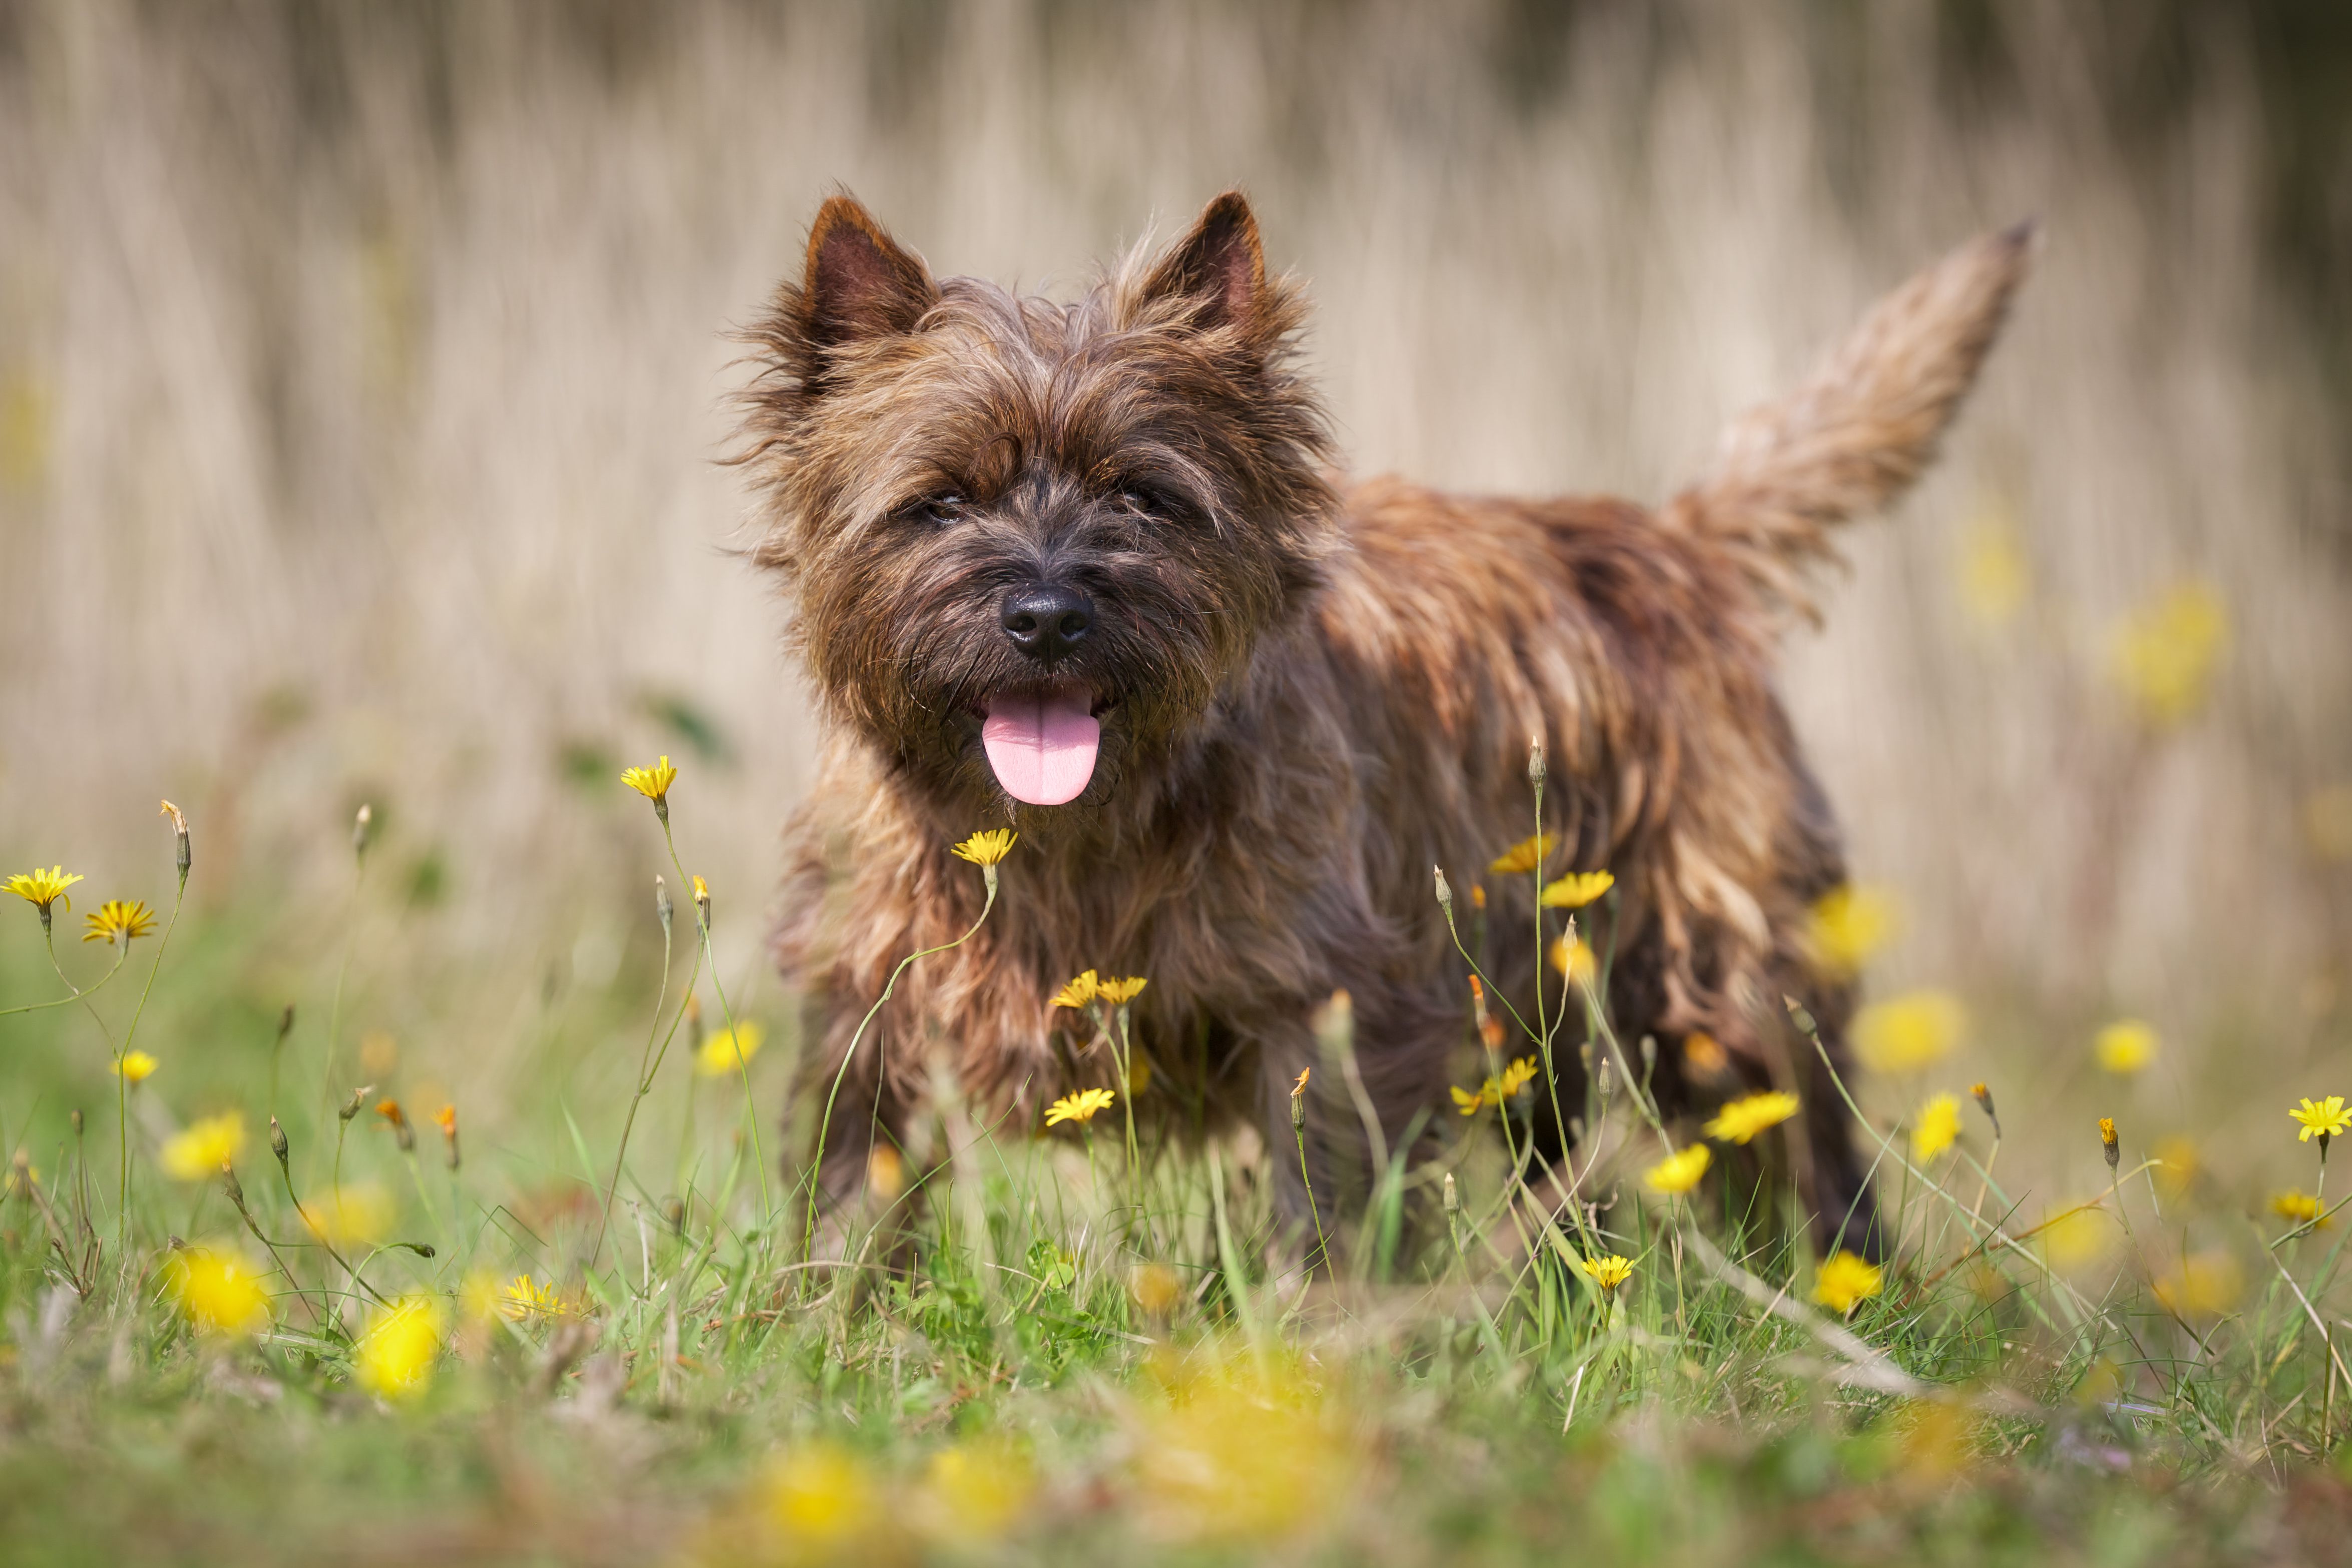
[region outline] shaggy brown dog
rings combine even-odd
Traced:
[[[781,574],[826,724],[820,776],[791,825],[777,962],[811,1004],[805,1083],[831,1084],[857,1024],[903,955],[950,941],[979,915],[982,879],[950,847],[982,826],[1019,829],[992,917],[968,944],[913,967],[851,1058],[824,1143],[824,1186],[855,1193],[877,1140],[901,1141],[942,1062],[970,1097],[1032,1127],[1045,1100],[1112,1078],[1088,1026],[1048,1000],[1082,969],[1150,977],[1133,1010],[1137,1052],[1153,1069],[1135,1109],[1161,1133],[1198,1136],[1250,1118],[1286,1147],[1290,1086],[1318,1056],[1314,1015],[1339,989],[1351,994],[1360,1083],[1391,1148],[1445,1096],[1468,1027],[1468,981],[1433,891],[1433,866],[1466,889],[1502,849],[1531,834],[1530,738],[1547,752],[1550,870],[1610,868],[1618,890],[1586,914],[1593,947],[1612,957],[1606,1006],[1622,1039],[1657,1038],[1657,1098],[1671,1115],[1772,1084],[1799,1091],[1806,1108],[1792,1162],[1824,1234],[1868,1242],[1871,1208],[1844,1112],[1810,1047],[1790,1038],[1779,999],[1801,998],[1836,1054],[1852,1006],[1847,984],[1808,968],[1801,944],[1809,906],[1844,878],[1837,831],[1772,687],[1776,650],[1841,520],[1885,505],[1921,472],[1994,338],[2031,250],[2025,228],[1969,245],[1895,292],[1801,390],[1738,423],[1712,470],[1658,511],[1608,499],[1496,500],[1336,476],[1325,414],[1293,363],[1302,291],[1266,272],[1250,208],[1228,193],[1163,255],[1132,258],[1073,304],[933,275],[846,195],[818,213],[804,265],[754,333],[766,366],[749,394],[748,449],[770,516],[756,559]],[[1486,973],[1530,1019],[1540,967],[1530,878],[1488,878]],[[1341,1073],[1316,1073],[1307,1136],[1324,1172],[1360,1171],[1370,1136]],[[1577,1051],[1560,1047],[1559,1104],[1586,1103]],[[1539,1109],[1537,1143],[1556,1157],[1569,1135]],[[1297,1213],[1297,1171],[1272,1161]]]

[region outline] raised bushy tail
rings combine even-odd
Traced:
[[[1660,516],[1664,525],[1706,536],[1734,557],[1769,599],[1790,615],[1818,618],[1810,593],[1809,568],[1836,558],[1830,525],[1890,504],[1922,473],[2004,321],[2010,301],[2029,268],[2037,227],[2031,221],[1973,241],[1913,278],[1877,304],[1811,379],[1790,395],[1747,413],[1730,427],[1710,470],[1670,502]]]

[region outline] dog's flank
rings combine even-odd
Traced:
[[[1802,998],[1837,1054],[1851,1004],[1843,981],[1809,969],[1800,938],[1811,902],[1844,878],[1835,830],[1771,688],[1777,636],[1836,519],[1886,503],[1920,470],[1980,362],[2026,261],[2021,235],[1979,242],[1892,296],[1805,389],[1746,421],[1712,473],[1655,516],[1626,501],[1469,500],[1391,479],[1339,489],[1321,407],[1293,365],[1300,291],[1265,270],[1249,208],[1227,195],[1163,256],[1136,256],[1071,305],[931,275],[845,196],[819,214],[803,270],[758,331],[768,369],[750,392],[748,452],[771,510],[760,561],[782,574],[829,729],[817,784],[791,827],[778,962],[811,1000],[811,1079],[831,1081],[856,1024],[900,956],[953,937],[977,915],[980,888],[947,847],[976,826],[1007,821],[1023,832],[996,913],[974,941],[909,973],[850,1069],[825,1146],[828,1186],[853,1192],[875,1139],[901,1140],[942,1058],[967,1092],[1026,1125],[1045,1101],[1110,1074],[1054,990],[1087,967],[1151,976],[1133,1016],[1154,1086],[1135,1108],[1163,1134],[1197,1136],[1246,1117],[1287,1144],[1287,1088],[1317,1051],[1311,1015],[1338,988],[1353,995],[1357,1066],[1391,1144],[1442,1100],[1467,1018],[1465,978],[1429,892],[1433,863],[1466,886],[1496,851],[1532,830],[1526,748],[1541,736],[1551,760],[1545,826],[1560,842],[1552,871],[1608,867],[1619,880],[1614,911],[1587,910],[1588,936],[1614,957],[1607,1003],[1622,1037],[1660,1039],[1659,1098],[1675,1114],[1764,1084],[1797,1089],[1811,1111],[1793,1161],[1825,1234],[1869,1228],[1863,1173],[1822,1066],[1788,1037],[1777,999]],[[1490,884],[1488,973],[1530,1017],[1541,960],[1528,878]],[[1318,1190],[1345,1191],[1367,1143],[1338,1073],[1317,1073],[1307,1133]],[[1685,1071],[1682,1042],[1703,1030],[1729,1052],[1727,1071]],[[1558,1053],[1562,1108],[1583,1103],[1572,1028]],[[1540,1096],[1538,1141],[1555,1158],[1569,1141]]]

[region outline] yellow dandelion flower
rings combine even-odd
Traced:
[[[1097,983],[1097,994],[1098,998],[1114,1005],[1123,1005],[1129,1002],[1149,984],[1148,977],[1129,976],[1120,979],[1103,979]]]
[[[2342,1135],[2352,1127],[2352,1109],[2347,1109],[2344,1096],[2331,1094],[2323,1101],[2315,1102],[2308,1097],[2303,1098],[2300,1107],[2290,1109],[2288,1114],[2303,1127],[2297,1141],[2307,1142],[2315,1135],[2325,1139]]]
[[[1667,1195],[1685,1194],[1694,1189],[1709,1167],[1712,1157],[1710,1149],[1704,1143],[1695,1143],[1647,1169],[1643,1175],[1643,1184],[1654,1192]]]
[[[133,1049],[123,1056],[112,1068],[112,1071],[129,1083],[134,1085],[142,1082],[154,1072],[160,1064],[157,1059],[143,1050]]]
[[[1694,1031],[1684,1040],[1683,1052],[1686,1068],[1695,1075],[1703,1079],[1714,1078],[1727,1070],[1730,1065],[1728,1051],[1710,1035],[1703,1031]]]
[[[167,1266],[166,1278],[184,1316],[200,1332],[223,1337],[244,1337],[259,1331],[270,1322],[270,1299],[259,1274],[248,1261],[232,1248],[195,1246],[173,1253]]]
[[[1746,1145],[1762,1132],[1791,1118],[1801,1107],[1797,1095],[1781,1091],[1764,1091],[1742,1097],[1721,1105],[1717,1116],[1702,1128],[1708,1137]]]
[[[528,1273],[514,1275],[499,1290],[499,1310],[509,1319],[519,1322],[537,1318],[552,1318],[563,1315],[566,1306],[553,1284],[541,1282]]]
[[[1850,977],[1861,970],[1868,959],[1893,939],[1899,926],[1899,910],[1891,896],[1877,889],[1843,884],[1821,896],[1809,911],[1804,940],[1807,952],[1815,967],[1832,976]]]
[[[361,1384],[382,1398],[397,1401],[419,1396],[429,1388],[441,1345],[445,1305],[437,1296],[412,1293],[376,1310],[354,1351],[354,1373]]]
[[[864,1468],[852,1455],[829,1444],[795,1448],[771,1465],[764,1487],[769,1516],[795,1546],[818,1549],[818,1555],[843,1549],[881,1523],[884,1500]]]
[[[2154,1029],[2141,1021],[2126,1019],[2111,1023],[2098,1031],[2093,1046],[2098,1065],[2104,1071],[2119,1075],[2130,1075],[2143,1070],[2156,1058],[2160,1042]]]
[[[69,912],[71,900],[66,895],[66,889],[86,879],[79,875],[63,873],[61,865],[44,871],[37,867],[32,872],[13,874],[2,887],[32,903],[47,917],[53,904],[62,900]]]
[[[339,1247],[365,1247],[382,1240],[390,1231],[397,1214],[397,1203],[389,1191],[378,1183],[365,1182],[336,1186],[324,1198],[315,1197],[300,1206],[299,1213],[306,1228],[320,1240]]]
[[[983,867],[997,865],[1004,859],[1017,840],[1018,833],[1009,828],[976,832],[951,848],[953,854],[968,862]]]
[[[86,915],[87,930],[82,939],[85,942],[119,941],[126,947],[131,941],[152,933],[156,923],[154,914],[143,901],[107,900],[98,910]]]
[[[1488,1076],[1475,1094],[1455,1088],[1451,1090],[1454,1100],[1464,1116],[1475,1115],[1485,1104],[1499,1105],[1522,1092],[1540,1070],[1533,1058],[1521,1058],[1508,1064],[1499,1076]]]
[[[2117,1165],[2119,1159],[2119,1150],[2117,1131],[2112,1118],[2101,1117],[2098,1125],[2105,1159],[2111,1169]]]
[[[1451,1095],[1461,1114],[1465,1117],[1475,1115],[1486,1102],[1484,1090],[1475,1093],[1455,1086],[1450,1089]]]
[[[2237,1260],[2227,1252],[2207,1251],[2189,1256],[2179,1267],[2154,1284],[2157,1299],[2178,1315],[2210,1317],[2226,1313],[2235,1306],[2242,1291],[2242,1275]]]
[[[2005,627],[2023,606],[2031,590],[2031,568],[2008,505],[1993,501],[1969,526],[1962,536],[1958,588],[1962,606],[1973,620],[1989,631]]]
[[[1091,1003],[1101,992],[1096,970],[1089,969],[1066,983],[1054,997],[1050,1005],[1056,1007],[1083,1008]]]
[[[1557,840],[1554,836],[1540,833],[1516,845],[1490,863],[1490,873],[1497,875],[1522,875],[1533,872],[1549,856]]]
[[[1090,1121],[1096,1114],[1109,1108],[1115,1101],[1115,1091],[1099,1088],[1081,1090],[1056,1100],[1047,1109],[1045,1119],[1046,1126],[1073,1122],[1083,1126]]]
[[[1629,1279],[1633,1269],[1633,1262],[1621,1256],[1612,1255],[1599,1258],[1585,1258],[1580,1260],[1582,1270],[1604,1293],[1612,1293]]]
[[[667,755],[664,754],[653,767],[627,767],[620,776],[625,784],[655,803],[665,803],[667,794],[677,776],[677,771],[671,763]]]
[[[916,1508],[926,1534],[937,1541],[968,1550],[972,1543],[992,1541],[1009,1532],[1027,1510],[1037,1487],[1034,1468],[1019,1450],[1003,1443],[964,1442],[935,1454],[927,1468],[924,1485]]]
[[[737,1074],[740,1063],[747,1063],[764,1044],[764,1028],[756,1020],[744,1019],[730,1028],[721,1028],[710,1034],[694,1054],[695,1073],[704,1077],[718,1077]]]
[[[1588,988],[1593,984],[1597,974],[1597,958],[1590,945],[1580,937],[1571,943],[1566,936],[1555,940],[1550,952],[1552,966],[1575,984]]]
[[[1313,1381],[1279,1363],[1257,1371],[1234,1364],[1195,1371],[1174,1381],[1165,1409],[1152,1414],[1134,1454],[1137,1509],[1148,1531],[1206,1542],[1256,1543],[1295,1539],[1340,1508],[1356,1488],[1361,1459],[1350,1429]]]
[[[1311,1068],[1302,1068],[1290,1092],[1292,1098],[1296,1099],[1304,1094],[1309,1079]]]
[[[1849,1315],[1860,1301],[1882,1293],[1883,1270],[1849,1251],[1840,1250],[1820,1265],[1812,1300],[1843,1316]]]
[[[1548,884],[1539,898],[1539,906],[1547,908],[1573,910],[1584,907],[1605,894],[1615,884],[1612,873],[1605,869],[1584,873],[1571,873]]]
[[[1517,1058],[1507,1066],[1501,1076],[1499,1089],[1500,1099],[1515,1098],[1538,1076],[1539,1069],[1535,1059],[1531,1057]]]
[[[898,1150],[887,1143],[878,1143],[870,1150],[867,1161],[866,1184],[868,1192],[885,1203],[895,1200],[905,1189],[905,1161]]]
[[[2112,634],[2109,672],[2142,721],[2154,729],[2169,729],[2188,721],[2202,707],[2230,635],[2227,607],[2210,585],[2193,582],[2177,585],[2121,618]]]
[[[1960,1118],[1957,1098],[1947,1092],[1933,1097],[1923,1105],[1915,1119],[1911,1140],[1914,1158],[1923,1163],[1933,1159],[1950,1148],[1956,1142],[1960,1128]]]
[[[1929,990],[1908,993],[1864,1008],[1857,1016],[1853,1036],[1856,1053],[1865,1065],[1879,1073],[1895,1074],[1918,1071],[1942,1059],[1956,1047],[1966,1027],[1966,1013],[1960,1003],[1948,993]]]
[[[241,1113],[232,1110],[194,1122],[163,1142],[159,1160],[165,1173],[176,1181],[194,1182],[217,1178],[224,1164],[234,1163],[242,1154],[246,1134]]]
[[[1164,1317],[1175,1307],[1181,1294],[1181,1280],[1173,1269],[1162,1263],[1146,1263],[1136,1267],[1131,1272],[1129,1283],[1129,1293],[1136,1305],[1150,1317]]]
[[[2300,1224],[2305,1224],[2318,1220],[2320,1228],[2325,1228],[2333,1222],[2319,1219],[2323,1211],[2322,1201],[2318,1196],[2290,1189],[2273,1194],[2270,1204],[2273,1212],[2282,1218]]]

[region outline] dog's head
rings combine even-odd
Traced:
[[[1288,282],[1266,277],[1255,222],[1241,195],[1214,200],[1186,236],[1157,257],[1136,256],[1072,305],[1015,296],[981,280],[934,278],[852,198],[835,195],[816,216],[801,279],[782,285],[773,311],[754,331],[766,368],[749,393],[748,452],[769,490],[772,517],[756,559],[782,574],[793,608],[793,636],[825,703],[945,805],[1003,809],[1041,826],[1040,807],[1101,806],[1175,752],[1263,637],[1299,609],[1332,534],[1325,419],[1290,363],[1301,304]]]

